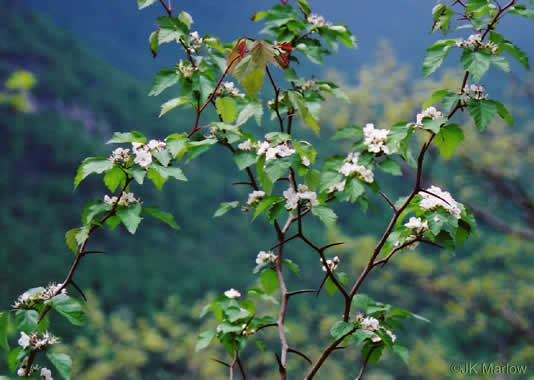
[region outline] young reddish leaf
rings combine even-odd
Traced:
[[[286,42],[282,42],[277,45],[280,49],[285,50],[287,52],[291,52],[293,49],[293,47],[290,42],[284,41]]]

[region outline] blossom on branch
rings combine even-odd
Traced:
[[[291,185],[287,190],[282,193],[286,201],[285,209],[292,210],[296,209],[300,200],[308,201],[312,205],[310,206],[315,206],[319,205],[316,192],[310,191],[306,185],[300,183],[296,192]]]
[[[451,194],[446,191],[440,190],[442,189],[438,187],[433,185],[424,192],[419,192],[423,199],[420,201],[419,205],[422,209],[427,210],[431,210],[439,207],[443,208],[457,219],[461,219],[461,210],[462,204],[455,201],[451,195]]]
[[[272,263],[271,264],[276,262],[277,256],[271,251],[266,252],[264,251],[260,251],[257,256],[256,259],[256,264],[260,265],[261,264],[268,263]]]
[[[338,171],[339,173],[349,177],[355,174],[358,174],[359,178],[368,183],[372,183],[374,180],[374,175],[372,171],[364,166],[358,164],[359,152],[350,152],[345,159],[344,163]]]
[[[327,265],[331,272],[332,272],[336,270],[340,260],[338,256],[336,256],[332,259],[327,259],[326,261],[326,266],[322,258],[320,260],[322,264],[322,270],[325,272],[327,272]]]
[[[423,119],[426,117],[430,118],[433,120],[439,119],[444,117],[443,113],[439,111],[438,111],[435,107],[431,106],[427,108],[422,112],[417,114],[416,117],[416,121],[415,126],[419,128],[423,128]]]
[[[241,293],[233,288],[230,289],[224,292],[224,295],[229,298],[232,299],[239,298],[241,295]]]
[[[262,200],[265,195],[265,192],[263,191],[258,191],[256,190],[249,194],[247,204],[250,206],[254,205],[257,203]]]

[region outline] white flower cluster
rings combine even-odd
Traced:
[[[373,123],[367,123],[363,129],[364,139],[364,144],[368,147],[368,151],[374,153],[378,153],[383,152],[387,155],[394,153],[390,151],[389,147],[386,145],[387,137],[390,131],[386,129],[375,129]]]
[[[193,53],[198,51],[200,48],[202,44],[203,40],[199,35],[200,34],[196,31],[195,31],[189,34],[189,51]]]
[[[429,229],[427,220],[422,220],[422,219],[418,217],[411,217],[408,222],[404,224],[404,226],[411,230],[412,230],[417,234],[419,235],[423,233]]]
[[[454,200],[450,193],[436,186],[432,186],[425,191],[427,192],[418,192],[423,198],[419,204],[422,209],[427,210],[431,210],[441,206],[443,208],[457,219],[461,219],[461,209],[462,205]]]
[[[261,264],[268,263],[272,263],[271,264],[276,262],[277,256],[271,251],[266,252],[264,251],[260,251],[257,256],[256,259],[256,264],[260,265]]]
[[[417,114],[416,117],[416,121],[415,126],[421,128],[423,128],[423,119],[426,117],[430,118],[433,120],[439,119],[444,117],[443,113],[439,111],[438,111],[435,107],[431,106],[427,108],[422,112]]]
[[[236,87],[235,86],[234,82],[228,81],[226,81],[221,83],[221,84],[217,90],[216,95],[219,96],[225,96],[225,95],[237,97],[244,97],[244,94],[240,93],[238,88]]]
[[[178,64],[177,71],[177,73],[181,73],[186,78],[191,78],[193,74],[196,69],[191,63],[186,61],[180,60]]]
[[[250,206],[252,206],[262,200],[265,195],[265,192],[263,191],[258,191],[256,190],[254,191],[248,195],[248,199],[247,204]]]
[[[43,367],[40,372],[41,379],[44,380],[53,380],[52,374],[51,370],[50,370],[45,367]]]
[[[395,342],[397,338],[395,334],[387,328],[381,326],[377,318],[371,317],[367,317],[362,313],[358,313],[356,318],[357,322],[359,322],[362,329],[363,330],[370,333],[375,333],[371,337],[371,341],[376,343],[382,341],[381,337],[376,334],[376,331],[381,330],[385,331],[390,337],[393,343]]]
[[[358,164],[359,152],[350,152],[345,159],[344,163],[338,171],[339,173],[349,177],[354,174],[358,174],[360,178],[364,181],[371,184],[374,180],[374,176],[372,171],[364,166]],[[344,180],[343,184],[339,183],[335,185],[337,189],[338,188],[344,188]]]
[[[478,86],[474,84],[469,85],[471,86],[465,86],[463,89],[463,94],[467,95],[470,98],[476,100],[485,100],[489,97],[488,96],[485,92],[485,88],[482,86]]]
[[[237,290],[233,288],[230,289],[224,292],[224,295],[229,298],[233,299],[238,298],[241,296],[241,293]]]
[[[310,191],[307,186],[303,184],[299,184],[296,192],[291,185],[287,190],[282,193],[286,201],[285,209],[292,210],[296,209],[300,200],[308,201],[312,205],[310,206],[315,206],[319,205],[316,192]]]
[[[104,203],[108,204],[109,205],[113,205],[118,202],[118,205],[128,207],[132,204],[135,203],[140,203],[140,200],[135,198],[134,193],[124,192],[121,196],[119,200],[116,196],[110,197],[107,195],[104,196]]]
[[[332,24],[330,23],[325,21],[324,17],[320,15],[312,13],[311,12],[307,18],[308,23],[316,27],[329,26]]]
[[[33,373],[39,370],[40,367],[38,365],[34,364],[26,374],[26,368],[22,367],[17,370],[17,375],[20,377],[28,376],[32,376]],[[53,380],[52,376],[51,378],[51,371],[46,368],[42,368],[44,369],[41,369],[41,379],[48,380]],[[46,375],[48,373],[50,373],[50,374],[47,378]]]
[[[40,337],[36,332],[31,335],[29,335],[24,332],[20,332],[20,337],[18,343],[23,349],[30,348],[39,350],[59,342],[59,339],[51,334],[47,331]]]
[[[346,179],[345,179],[340,182],[333,185],[329,186],[328,191],[329,194],[335,192],[340,192],[344,191],[346,183]]]
[[[129,161],[130,157],[129,153],[130,151],[129,149],[119,148],[118,148],[114,150],[109,158],[109,160],[113,162],[114,163],[125,162]]]
[[[484,43],[482,40],[482,35],[479,33],[473,34],[469,36],[467,40],[460,40],[456,41],[456,46],[461,48],[484,49],[488,50],[493,54],[497,54],[499,47],[498,45],[491,41]]]
[[[326,266],[322,258],[320,259],[322,266],[322,270],[325,272],[327,272],[327,265],[331,272],[332,272],[336,270],[340,260],[338,256],[335,256],[334,258],[326,260]]]
[[[418,237],[417,235],[412,234],[408,236],[403,240],[399,240],[394,243],[394,247],[397,248],[404,244],[410,244],[405,247],[406,248],[410,250],[415,250],[419,244],[419,242],[414,240],[418,239]]]
[[[15,308],[28,308],[32,306],[37,303],[45,302],[56,296],[59,290],[63,286],[63,282],[58,284],[51,282],[48,286],[41,291],[42,292],[31,293],[27,291],[18,297],[13,306]],[[61,294],[67,294],[67,291],[64,287],[61,291]]]
[[[133,151],[135,154],[134,164],[135,163],[144,168],[148,167],[152,162],[152,152],[161,152],[165,149],[166,143],[162,141],[153,139],[146,144],[141,143],[137,142],[132,142]]]
[[[257,145],[254,143],[249,139],[239,144],[238,145],[238,149],[242,150],[246,150],[246,151],[254,149]]]
[[[315,80],[311,79],[309,80],[308,80],[303,84],[300,86],[302,90],[305,90],[311,88],[316,84]]]
[[[291,156],[297,152],[287,144],[287,142],[282,143],[272,147],[268,141],[263,141],[258,144],[257,154],[260,155],[265,154],[267,162],[273,159]]]

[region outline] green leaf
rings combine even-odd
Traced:
[[[189,31],[193,23],[193,19],[191,15],[187,12],[183,11],[181,11],[178,16],[178,20],[186,26]]]
[[[158,0],[137,0],[138,9],[140,10],[145,8],[155,3]]]
[[[147,174],[147,178],[151,179],[155,186],[160,190],[162,189],[163,185],[168,179],[170,177],[183,181],[187,181],[187,179],[184,175],[182,169],[175,167],[165,167],[152,163],[148,169]]]
[[[197,341],[195,347],[195,352],[197,352],[209,346],[209,345],[213,339],[216,335],[216,331],[212,329],[210,329],[203,332],[197,337]]]
[[[238,150],[234,153],[233,157],[236,164],[238,166],[239,170],[242,170],[252,165],[256,162],[257,156],[255,152],[251,151],[248,151]]]
[[[496,104],[497,108],[497,111],[500,117],[504,120],[510,125],[513,126],[514,124],[514,120],[512,116],[509,112],[507,108],[500,102],[496,101],[492,101]]]
[[[274,203],[282,201],[283,198],[279,196],[268,196],[263,199],[257,204],[256,208],[255,213],[252,220],[254,220],[258,216],[264,211],[270,208]]]
[[[131,234],[135,234],[138,227],[143,218],[139,216],[142,210],[141,205],[135,204],[128,207],[121,207],[117,209],[117,215],[126,228]]]
[[[452,155],[456,149],[459,144],[464,140],[464,136],[463,132],[460,127],[456,124],[448,124],[440,130],[438,134],[435,137],[434,142],[439,149],[441,154],[444,158],[448,160]]]
[[[250,102],[240,111],[236,123],[237,126],[240,126],[245,123],[254,115],[256,121],[258,125],[261,125],[263,113],[263,105],[258,102]]]
[[[6,350],[9,350],[9,347],[7,337],[7,332],[9,321],[9,316],[7,312],[1,312],[0,315],[0,347]]]
[[[72,360],[70,356],[66,354],[62,353],[58,353],[47,351],[46,356],[54,366],[61,376],[66,380],[70,380],[72,371]]]
[[[78,326],[82,326],[87,324],[87,320],[86,307],[82,302],[75,298],[69,296],[65,294],[59,294],[51,299],[48,303],[51,307],[68,320],[71,324]]]
[[[491,122],[497,112],[497,106],[494,101],[488,100],[484,100],[476,101],[472,100],[467,103],[467,108],[470,114],[474,120],[477,127],[480,131],[485,130]]]
[[[27,332],[25,333],[31,334],[37,327],[39,319],[39,313],[35,310],[32,309],[28,310],[17,310],[15,314],[15,325],[17,330]]]
[[[303,96],[299,92],[293,91],[288,91],[288,95],[290,103],[292,104],[295,109],[297,113],[304,121],[315,133],[319,134],[319,126],[317,122],[313,117],[305,103]]]
[[[117,188],[119,185],[124,183],[126,179],[126,176],[124,172],[118,167],[114,167],[111,169],[106,171],[106,172],[103,179],[104,183],[109,190],[113,193]]]
[[[376,364],[379,360],[382,354],[383,350],[385,346],[384,345],[378,346],[371,352],[370,349],[375,346],[368,345],[369,348],[370,346],[369,350],[364,353],[364,354],[366,358],[368,354],[368,363],[372,365]],[[365,345],[362,351],[362,355],[365,349]]]
[[[211,94],[214,88],[214,84],[211,79],[206,72],[196,71],[192,75],[192,82],[193,90],[197,92],[200,96],[200,103],[203,104],[205,103]]]
[[[271,182],[275,182],[281,177],[286,174],[291,166],[294,157],[284,157],[279,159],[274,159],[267,162],[264,169],[266,175],[267,175]]]
[[[324,223],[326,227],[333,227],[335,224],[337,217],[337,216],[334,211],[329,208],[325,206],[313,206],[311,210],[312,214],[316,216]]]
[[[442,118],[434,119],[428,117],[424,117],[426,118],[423,118],[423,129],[429,130],[435,133],[438,133],[441,127],[447,120],[446,118]]]
[[[434,92],[430,98],[423,104],[422,108],[425,109],[440,100],[444,97],[450,93],[450,91],[446,89],[442,89],[444,90],[439,90]]]
[[[354,203],[360,196],[364,194],[365,190],[364,186],[360,180],[354,177],[352,178],[347,180],[345,185],[344,194],[349,196],[349,200]]]
[[[178,83],[179,77],[174,69],[163,69],[155,76],[152,87],[149,93],[149,96],[156,96],[163,92],[166,89]]]
[[[103,212],[111,210],[112,206],[105,203],[99,200],[98,201],[92,202],[86,205],[83,210],[81,219],[84,226],[91,224],[94,218],[99,214]],[[81,230],[80,229],[76,235],[76,237]]]
[[[298,265],[291,260],[289,259],[283,259],[282,261],[284,265],[285,265],[293,272],[298,276],[300,276],[300,269]]]
[[[74,181],[74,188],[76,188],[85,178],[91,174],[95,173],[99,174],[113,167],[113,163],[105,157],[89,157],[84,160],[79,167],[76,174]]]
[[[351,331],[355,329],[353,324],[348,322],[340,321],[338,321],[334,323],[335,324],[331,327],[330,332],[331,336],[336,340],[351,332]]]
[[[400,166],[397,162],[390,158],[387,158],[379,163],[378,165],[382,170],[395,176],[400,176],[402,175],[402,171]]]
[[[149,46],[153,57],[154,59],[157,55],[159,48],[159,31],[155,31],[151,33],[149,37]]]
[[[395,342],[392,347],[392,351],[400,357],[406,365],[409,365],[409,353],[408,349],[404,346],[396,342]]]
[[[214,214],[213,217],[218,217],[222,216],[228,212],[229,211],[239,206],[241,202],[237,201],[232,201],[234,202],[222,202]]]
[[[351,125],[347,126],[337,130],[335,134],[332,138],[333,140],[345,138],[359,137],[363,136],[363,132],[361,127],[357,125]]]
[[[423,63],[423,75],[428,76],[440,67],[449,52],[451,47],[456,44],[456,40],[442,40],[438,41],[429,47],[426,51]]]
[[[321,178],[321,174],[318,170],[312,169],[308,169],[305,175],[304,181],[310,190],[315,191],[318,187],[319,189]]]
[[[147,140],[145,136],[141,133],[137,131],[133,130],[134,131],[127,132],[121,133],[123,132],[114,132],[111,139],[105,144],[116,143],[129,143],[133,142],[146,143]]]
[[[449,29],[451,19],[455,12],[442,4],[438,4],[432,9],[434,24],[432,30],[433,31],[439,28],[443,34],[447,33]]]
[[[177,97],[170,100],[161,105],[161,110],[159,116],[160,117],[162,116],[171,110],[181,105],[190,103],[189,102],[189,98],[185,96],[180,96],[182,97]]]
[[[230,124],[236,120],[237,116],[237,104],[233,98],[229,97],[219,97],[216,101],[216,107],[217,111],[222,118],[224,123]]]
[[[76,239],[76,235],[80,232],[80,228],[75,228],[70,230],[65,233],[65,241],[67,246],[75,255],[78,254],[78,243]]]
[[[520,5],[513,6],[515,7],[510,8],[509,12],[510,14],[514,14],[520,16],[534,20],[534,11],[533,9],[529,9],[525,7],[520,7]]]
[[[258,68],[240,80],[240,82],[245,90],[246,94],[253,98],[254,98],[261,88],[264,81],[265,72],[265,68]]]
[[[173,215],[169,213],[165,212],[161,210],[157,207],[145,207],[142,211],[162,221],[167,224],[171,227],[176,230],[179,230],[180,228],[176,223]]]
[[[336,285],[333,281],[330,276],[329,276],[325,282],[324,287],[325,288],[327,292],[331,297],[334,296],[338,289]]]
[[[260,282],[262,286],[266,293],[270,295],[275,291],[277,290],[279,286],[278,277],[277,273],[272,269],[266,269],[261,273],[260,278]]]
[[[456,93],[450,92],[445,96],[444,96],[442,100],[443,108],[444,112],[449,113],[452,109],[462,97],[462,95]]]
[[[265,160],[265,156],[260,156],[262,157],[259,157],[256,163],[256,171],[258,176],[258,180],[263,190],[268,195],[270,195],[272,191],[273,185],[273,183],[269,178],[265,172],[264,168]]]
[[[21,346],[18,346],[11,350],[8,355],[7,358],[8,367],[11,372],[16,372],[17,368],[19,367],[19,363],[25,355],[25,352],[23,351]]]
[[[461,57],[461,61],[463,65],[465,70],[469,71],[475,81],[478,83],[489,68],[492,61],[492,55],[485,51],[472,51],[468,49],[464,49]]]
[[[491,64],[497,67],[506,72],[510,72],[511,70],[510,65],[508,61],[505,57],[501,56],[492,55],[491,58]]]
[[[499,45],[501,47],[507,52],[511,55],[522,65],[528,70],[530,69],[529,60],[528,55],[521,49],[510,42],[509,41],[505,41]]]

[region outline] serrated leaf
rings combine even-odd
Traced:
[[[430,106],[440,100],[444,97],[450,93],[450,91],[445,89],[435,91],[430,98],[426,101],[424,103],[422,107],[424,109],[428,108]]]
[[[247,151],[239,150],[234,153],[233,158],[235,162],[239,169],[240,170],[242,170],[252,165],[256,162],[257,157],[256,153],[252,151]]]
[[[348,196],[350,201],[353,202],[357,201],[360,196],[364,194],[365,190],[364,186],[360,180],[354,177],[352,178],[347,180],[345,186],[344,192],[343,193]]]
[[[1,312],[0,315],[0,347],[4,349],[5,350],[9,350],[9,347],[7,337],[7,333],[9,321],[9,316],[7,312]]]
[[[237,104],[233,98],[229,97],[219,97],[216,101],[216,108],[218,113],[221,117],[224,123],[231,124],[236,120],[237,116]]]
[[[137,0],[138,9],[140,10],[145,8],[155,3],[158,0]]]
[[[65,233],[65,240],[67,247],[75,254],[79,253],[78,252],[78,244],[76,239],[76,235],[80,232],[80,228],[75,228],[70,230]]]
[[[491,64],[497,67],[506,72],[510,72],[511,70],[510,65],[508,61],[505,57],[501,56],[492,55],[491,58]]]
[[[268,196],[261,200],[256,206],[255,212],[252,220],[255,220],[257,216],[258,216],[263,212],[271,207],[272,203],[279,202],[283,199],[279,196]]]
[[[351,323],[342,321],[338,321],[334,323],[335,324],[331,327],[330,332],[331,336],[336,340],[340,338],[354,330],[354,325]]]
[[[161,110],[159,116],[160,117],[162,116],[173,109],[181,105],[190,103],[189,102],[189,98],[185,96],[181,96],[181,97],[174,98],[168,101],[161,105]]]
[[[214,218],[217,217],[223,216],[225,214],[229,211],[239,206],[241,202],[237,201],[232,201],[234,202],[222,202],[216,211],[213,216]]]
[[[509,125],[513,126],[514,124],[514,120],[512,116],[508,110],[501,102],[495,101],[494,102],[497,107],[497,111],[500,117],[508,123]]]
[[[197,352],[209,346],[209,345],[213,339],[216,335],[216,334],[215,330],[211,329],[210,329],[203,332],[197,337],[197,341],[195,347],[195,352]]]
[[[180,228],[176,223],[173,215],[169,213],[165,212],[161,210],[157,207],[145,207],[142,211],[162,221],[167,224],[171,227],[176,230],[179,230]]]
[[[111,169],[106,171],[106,172],[103,178],[104,183],[109,190],[113,193],[117,188],[119,185],[124,183],[126,179],[126,176],[122,169],[118,167],[114,167]]]
[[[467,103],[467,108],[475,123],[475,124],[480,131],[484,131],[489,125],[497,112],[497,105],[493,101],[489,100],[484,100],[476,101],[472,100]]]
[[[72,371],[72,360],[69,355],[62,353],[58,353],[47,351],[46,356],[54,366],[61,376],[66,380],[70,380]]]
[[[279,286],[278,277],[277,273],[272,269],[266,269],[261,273],[260,278],[260,282],[263,288],[267,294],[271,295],[275,291],[277,290]]]
[[[378,165],[382,170],[395,176],[399,176],[402,175],[402,171],[400,165],[395,161],[390,158],[387,158],[379,163]]]
[[[332,227],[334,226],[337,219],[337,216],[334,211],[325,206],[313,206],[311,209],[312,214],[316,216],[324,223],[326,227]]]
[[[106,144],[115,143],[129,143],[133,142],[146,143],[147,140],[145,136],[140,132],[133,130],[134,131],[126,132],[114,132],[111,139],[110,140],[106,142]]]
[[[442,118],[434,119],[428,117],[424,117],[426,118],[423,118],[423,128],[427,130],[429,130],[435,133],[438,133],[441,127],[447,120],[446,118]]]
[[[78,326],[82,326],[87,324],[87,318],[86,307],[82,302],[75,298],[69,296],[65,294],[59,294],[51,299],[47,304],[51,306],[55,310],[64,317],[72,324]]]
[[[151,96],[156,96],[163,92],[166,89],[178,83],[179,77],[174,69],[162,69],[155,77],[153,82],[152,87],[148,95]]]
[[[240,126],[249,120],[253,115],[258,125],[262,125],[261,124],[263,113],[263,104],[256,102],[250,102],[240,111],[236,123],[237,126]]]
[[[457,42],[454,40],[440,40],[435,43],[429,47],[426,51],[423,63],[423,74],[425,77],[429,75],[439,68],[448,54],[451,47]]]
[[[434,137],[434,142],[439,149],[442,156],[447,160],[451,157],[454,152],[459,144],[464,140],[464,136],[463,132],[457,124],[448,124],[440,130],[438,134]]]
[[[88,176],[93,173],[100,174],[107,170],[111,169],[113,167],[113,163],[108,159],[104,157],[89,157],[84,160],[79,167],[76,174],[74,181],[74,189]]]
[[[472,51],[468,49],[464,49],[461,57],[461,61],[463,65],[465,70],[470,72],[475,82],[479,82],[483,76],[489,68],[492,61],[492,55],[485,51]]]
[[[28,310],[17,310],[15,314],[15,325],[18,331],[23,331],[28,334],[31,334],[37,327],[39,319],[39,313],[35,310],[32,309]]]
[[[361,127],[357,125],[350,125],[339,129],[338,129],[332,138],[334,140],[338,139],[347,138],[359,137],[363,136],[363,132]]]
[[[124,207],[118,208],[116,213],[125,227],[131,234],[135,234],[138,227],[143,218],[139,216],[143,208],[139,204],[135,204],[128,207]]]
[[[288,93],[289,100],[292,105],[295,109],[297,113],[304,121],[315,133],[319,134],[319,126],[317,122],[313,117],[305,103],[303,96],[299,92],[289,90]]]

